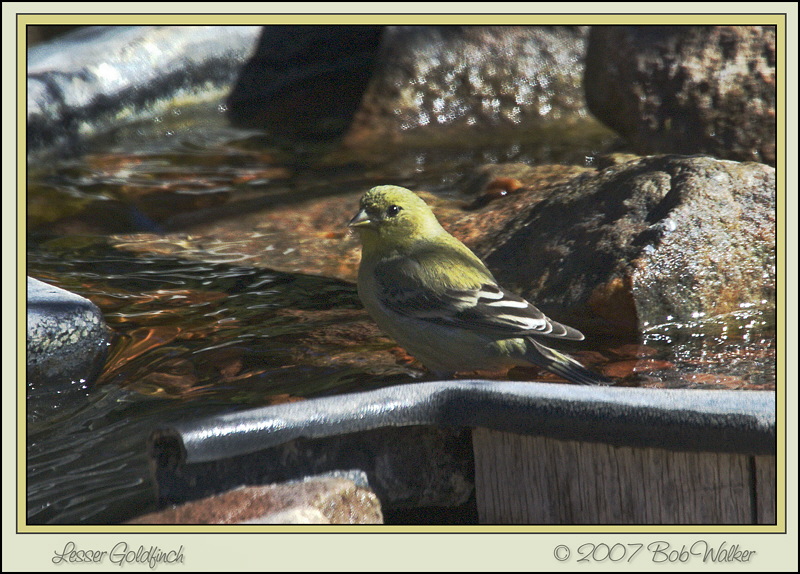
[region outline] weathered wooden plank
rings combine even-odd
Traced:
[[[776,524],[777,516],[776,512],[777,504],[776,498],[777,490],[777,477],[776,456],[765,456],[754,456],[755,476],[756,509],[757,521],[760,524]]]
[[[556,440],[544,437],[525,436],[479,428],[473,431],[476,477],[476,495],[480,520],[486,524],[752,524],[757,513],[759,522],[769,515],[770,497],[769,466],[774,469],[774,457],[759,457],[762,479],[756,481],[766,489],[759,496],[765,507],[763,512],[754,513],[762,504],[753,504],[753,458],[740,454],[697,452],[680,452],[649,448],[615,447],[600,443]]]

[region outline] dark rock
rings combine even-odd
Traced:
[[[234,125],[247,128],[263,128],[274,134],[307,137],[321,137],[341,134],[347,127],[360,102],[371,76],[373,63],[378,49],[382,26],[337,26],[311,25],[307,26],[265,26],[263,30],[255,53],[245,66],[228,100],[228,115]]]
[[[87,389],[99,373],[104,363],[110,338],[110,334],[100,310],[90,301],[77,295],[29,277],[27,281],[27,366],[26,370],[29,416],[35,416],[48,410],[62,408],[68,399],[76,395],[85,396]]]
[[[228,492],[135,518],[127,524],[383,524],[383,519],[379,500],[369,489],[342,478],[324,478],[312,477],[300,482],[236,488]]]
[[[597,118],[628,139],[639,154],[659,153],[706,154],[720,158],[776,164],[776,31],[774,26],[597,26],[592,28],[586,55],[585,88],[587,106]]]
[[[26,32],[26,39],[28,47],[47,41],[70,32],[84,26],[68,25],[28,25]]]
[[[469,134],[474,138],[485,138],[492,131],[507,129],[522,131],[555,122],[562,125],[589,121],[581,85],[584,50],[588,29],[584,27],[560,26],[389,26],[385,32],[373,79],[346,139],[351,145],[363,142],[398,141],[410,135],[450,137],[455,133]]]
[[[762,164],[721,161],[705,157],[656,156],[614,165],[594,175],[584,173],[507,221],[501,230],[482,237],[476,249],[501,283],[520,293],[568,323],[591,332],[635,335],[645,328],[671,321],[688,321],[738,311],[744,304],[764,309],[774,308],[776,267],[775,236],[775,169]],[[493,203],[491,208],[502,211],[504,200]]]

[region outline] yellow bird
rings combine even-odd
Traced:
[[[372,188],[361,198],[360,209],[348,225],[359,233],[362,244],[362,255],[358,275],[358,293],[366,309],[381,328],[437,376],[450,376],[454,373],[479,370],[498,370],[520,365],[538,365],[578,384],[611,384],[610,380],[587,369],[574,359],[542,344],[541,338],[581,340],[585,337],[578,330],[552,320],[526,300],[502,288],[480,259],[468,248],[443,228],[428,205],[416,194],[402,187],[385,185]]]

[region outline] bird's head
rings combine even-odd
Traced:
[[[365,249],[378,246],[389,249],[401,249],[405,245],[418,241],[433,238],[444,231],[429,206],[417,195],[408,189],[391,185],[373,187],[361,199],[359,211],[349,223],[349,226],[359,232]]]

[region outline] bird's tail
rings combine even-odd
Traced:
[[[534,345],[528,347],[529,350],[525,358],[537,365],[550,371],[574,383],[585,385],[611,385],[613,381],[586,368],[573,358],[539,343],[531,337],[527,339]]]

